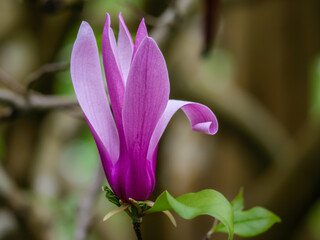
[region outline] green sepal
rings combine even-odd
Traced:
[[[119,207],[121,206],[120,200],[119,199],[108,186],[107,187],[106,185],[102,187],[102,189],[105,193],[105,197],[112,203]]]
[[[143,213],[144,212],[148,209],[148,206],[146,202],[139,201],[138,203]]]

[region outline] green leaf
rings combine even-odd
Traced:
[[[273,213],[261,207],[254,207],[249,210],[245,211],[234,211],[234,233],[242,237],[252,237],[260,234],[264,232],[270,228],[274,224],[281,221],[281,219]],[[215,232],[228,232],[224,225],[218,224],[215,229]]]
[[[243,188],[241,188],[238,194],[235,198],[231,203],[232,207],[233,207],[233,211],[239,211],[243,210],[244,206],[243,193]]]
[[[209,215],[216,218],[224,224],[229,234],[229,240],[233,238],[233,213],[231,205],[225,197],[220,193],[211,189],[207,189],[196,193],[189,193],[181,196],[175,199],[165,190],[156,200],[152,208],[151,208],[146,212],[149,213],[161,212],[167,210],[173,210],[183,218],[187,219],[191,219],[196,217],[200,215]]]

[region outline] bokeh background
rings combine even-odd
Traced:
[[[220,127],[216,136],[209,136],[191,131],[188,121],[182,112],[176,114],[169,125],[160,143],[158,157],[156,189],[150,199],[155,200],[156,196],[166,189],[174,196],[211,187],[221,192],[231,201],[243,186],[247,208],[257,205],[263,206],[275,212],[282,218],[282,222],[263,235],[253,238],[259,240],[320,240],[320,0],[88,0],[0,0],[0,240],[63,240],[136,239],[129,219],[123,212],[106,222],[102,222],[103,216],[115,207],[104,198],[101,186],[106,183],[95,144],[75,99],[70,76],[69,65],[71,51],[81,20],[88,21],[94,30],[100,50],[102,32],[106,11],[111,14],[113,31],[118,32],[118,15],[121,10],[133,37],[140,21],[144,16],[150,34],[158,43],[166,59],[171,83],[171,98],[195,101],[207,105],[216,113]],[[212,225],[213,219],[205,216],[189,221],[176,217],[179,226],[175,229],[163,214],[146,216],[143,223],[143,239],[161,240],[180,239],[188,240],[201,239]],[[226,235],[221,234],[213,239],[226,239]]]

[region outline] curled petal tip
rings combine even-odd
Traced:
[[[207,134],[212,135],[216,134],[218,130],[218,125],[217,121],[210,121],[206,122],[203,122],[196,124],[192,126],[192,130],[200,132]]]
[[[215,122],[211,122],[209,129],[209,133],[212,135],[216,134],[218,131],[219,126],[218,128],[218,122],[217,121]]]
[[[166,109],[158,123],[152,136],[149,147],[148,152],[148,159],[150,159],[167,125],[171,118],[177,110],[181,108],[188,117],[192,127],[192,130],[203,133],[212,135],[216,133],[218,129],[218,124],[217,120],[215,116],[209,108],[201,104],[196,103],[177,100],[169,100]]]

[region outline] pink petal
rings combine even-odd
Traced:
[[[87,122],[92,133],[94,139],[96,143],[101,160],[104,170],[106,176],[108,180],[110,186],[112,186],[114,185],[112,175],[114,169],[114,165],[118,162],[114,161],[118,159],[118,158],[119,157],[115,158],[110,157],[109,153],[98,135],[90,123],[86,117]]]
[[[148,37],[148,34],[144,19],[145,18],[143,18],[140,23],[137,32],[135,40],[133,56],[134,56],[139,47],[141,43],[144,39],[146,37]]]
[[[207,107],[201,104],[197,103],[183,101],[177,100],[169,100],[168,104],[153,133],[152,137],[150,141],[147,158],[150,159],[153,154],[164,131],[170,120],[176,111],[181,108],[185,113],[189,119],[192,127],[192,130],[212,135],[216,133],[218,129],[218,123],[216,118],[212,111]]]
[[[112,185],[110,184],[113,190],[120,199],[126,202],[129,202],[129,197],[139,201],[143,201],[147,199],[153,191],[155,184],[155,172],[153,171],[151,161],[144,161],[145,165],[139,165],[139,162],[133,161],[132,160],[129,155],[125,156],[121,154],[120,160],[115,164],[113,173],[112,178]]]
[[[114,33],[112,28],[110,26],[109,30],[109,34],[110,46],[112,50],[112,54],[114,55],[110,55],[110,57],[114,56],[115,61],[117,65],[117,69],[119,69],[119,73],[121,77],[122,82],[124,83],[123,75],[122,73],[121,66],[119,58],[117,45]],[[104,44],[101,45],[105,46]]]
[[[119,155],[119,139],[113,118],[109,106],[102,78],[98,50],[94,34],[88,23],[82,22],[75,42],[73,47],[71,59],[71,72],[72,80],[75,92],[80,105],[85,115],[91,130],[97,143],[100,152],[106,152],[101,148],[105,148],[110,157],[106,157],[106,161],[112,160],[113,164],[118,159]]]
[[[163,56],[158,47],[153,39],[147,37],[142,42],[133,60],[130,70],[127,82],[124,100],[123,115],[123,123],[126,140],[129,152],[135,158],[141,159],[145,160],[151,136],[158,121],[164,111],[168,101],[169,93],[169,82],[166,64]]]
[[[109,13],[106,16],[106,21],[104,27],[102,39],[102,49],[103,61],[106,79],[112,108],[116,124],[118,129],[119,135],[120,140],[124,138],[123,136],[122,117],[122,111],[125,86],[122,74],[120,68],[120,63],[118,57],[116,44],[113,32],[110,26],[111,23]]]
[[[128,75],[132,57],[133,53],[133,49],[134,47],[132,39],[130,34],[122,17],[121,12],[119,15],[119,24],[118,45],[118,49],[119,59],[123,75],[124,81],[126,81]]]

